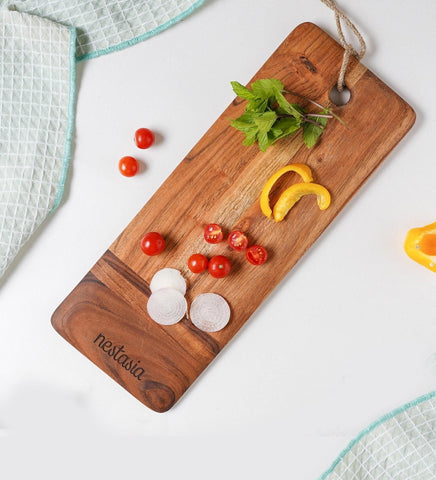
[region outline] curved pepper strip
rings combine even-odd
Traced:
[[[283,192],[273,209],[273,217],[276,222],[282,221],[289,211],[303,196],[311,194],[317,195],[317,199],[318,205],[321,210],[327,209],[330,204],[331,197],[327,189],[321,185],[313,183],[300,183],[293,185]]]
[[[413,260],[434,272],[436,272],[436,222],[423,227],[411,229],[407,234],[404,246],[407,255]]]
[[[292,171],[298,173],[302,178],[305,183],[313,182],[312,173],[310,167],[304,164],[290,164],[282,168],[276,172],[269,178],[264,187],[261,194],[260,201],[260,205],[261,209],[265,216],[271,219],[272,211],[269,201],[269,195],[271,190],[273,186],[281,176],[288,172]]]

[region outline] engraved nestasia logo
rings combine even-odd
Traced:
[[[120,365],[132,375],[139,380],[142,380],[141,376],[145,374],[145,370],[141,367],[139,367],[140,360],[134,360],[130,358],[125,350],[124,345],[119,346],[114,344],[112,341],[106,339],[106,338],[101,332],[96,338],[93,343],[95,344],[117,363]]]

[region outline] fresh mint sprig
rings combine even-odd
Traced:
[[[243,144],[247,146],[252,145],[257,141],[260,150],[264,152],[270,146],[280,139],[292,135],[302,128],[304,141],[307,147],[311,148],[316,143],[326,127],[328,119],[334,117],[343,122],[340,118],[329,110],[314,102],[310,101],[322,109],[319,113],[307,113],[298,103],[290,103],[283,94],[292,93],[286,91],[282,82],[276,79],[261,79],[251,83],[251,89],[246,87],[235,81],[231,82],[232,88],[236,95],[248,102],[245,111],[239,118],[231,121],[231,125],[245,134]]]

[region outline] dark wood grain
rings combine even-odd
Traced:
[[[346,81],[352,95],[349,103],[335,110],[348,123],[348,129],[335,120],[330,122],[320,142],[310,151],[305,147],[301,136],[282,140],[264,154],[254,147],[242,147],[243,135],[229,126],[229,119],[238,117],[244,110],[244,103],[235,99],[180,164],[53,315],[52,324],[61,335],[143,403],[156,411],[168,410],[242,326],[256,309],[322,233],[360,187],[413,125],[415,114],[407,103],[355,59],[351,59]],[[335,84],[344,50],[317,26],[306,22],[295,29],[252,79],[275,77],[283,81],[285,87],[327,105],[330,91]],[[165,266],[180,269],[188,281],[188,303],[201,292],[216,292],[226,298],[231,306],[231,321],[222,331],[211,334],[202,333],[186,319],[173,326],[159,326],[148,317],[146,309],[150,281],[154,273]],[[284,221],[277,224],[261,214],[258,199],[264,183],[277,168],[293,162],[304,163],[311,167],[316,181],[326,186],[332,195],[331,207],[321,212],[312,197],[304,197],[290,212]],[[220,223],[228,230],[236,228],[246,231],[251,243],[263,244],[270,253],[269,261],[259,268],[245,262],[244,255],[230,250],[224,243],[213,246],[205,243],[202,237],[203,225],[211,222]],[[232,274],[218,281],[207,274],[193,275],[186,267],[187,258],[195,251],[209,256],[225,253],[232,261]],[[146,257],[139,248],[141,238],[146,231],[158,231],[167,239],[168,247],[157,257]],[[144,370],[129,371],[119,362],[120,355],[109,356],[121,345],[131,361],[138,362]],[[109,342],[105,347],[99,334]],[[290,174],[286,181],[289,185],[293,178]]]

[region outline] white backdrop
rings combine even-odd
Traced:
[[[187,19],[159,35],[126,50],[78,64],[77,113],[73,154],[64,202],[27,246],[0,287],[0,477],[6,479],[102,478],[246,478],[251,480],[269,478],[317,479],[355,435],[381,415],[435,388],[436,370],[436,275],[408,259],[402,248],[407,229],[436,221],[434,133],[436,104],[434,51],[436,4],[433,0],[414,2],[399,0],[340,1],[367,40],[368,52],[363,62],[414,107],[418,117],[414,128],[229,345],[171,411],[161,415],[148,410],[57,335],[50,325],[51,314],[233,98],[230,80],[246,83],[296,25],[311,20],[336,37],[333,13],[317,0],[210,0]],[[134,130],[145,125],[160,134],[158,144],[140,154],[131,141]],[[119,157],[134,154],[145,164],[142,173],[131,179],[122,177],[116,168]]]

